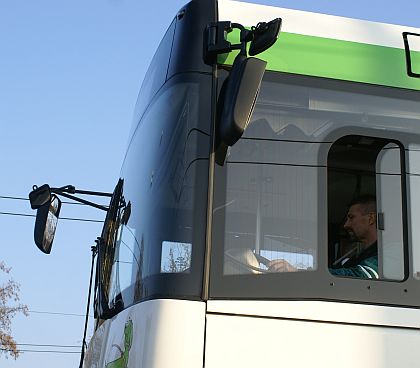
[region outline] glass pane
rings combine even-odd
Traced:
[[[355,86],[353,92],[294,85],[274,81],[276,76],[266,73],[251,121],[244,134],[245,138],[254,138],[272,140],[283,140],[321,142],[330,140],[330,134],[340,128],[348,129],[346,134],[353,134],[360,126],[366,129],[393,132],[420,133],[420,105],[417,99],[406,100],[402,98],[385,97],[359,93],[364,88]],[[260,125],[262,121],[267,127],[259,127],[254,129],[253,125]]]
[[[317,228],[316,223],[317,168],[237,163],[227,163],[226,203],[215,210],[215,214],[223,210],[225,217],[225,224],[224,247],[225,251],[224,274],[228,275],[249,273],[256,274],[262,274],[270,272],[306,271],[316,269]]]
[[[384,139],[360,136],[346,136],[336,141],[331,148],[328,155],[329,231],[330,244],[329,261],[330,272],[338,276],[380,279],[404,280],[404,257],[402,211],[401,164],[401,150],[399,146]]]
[[[112,273],[113,273],[111,289],[111,300],[117,297],[120,292],[124,300],[130,300],[132,296],[130,287],[133,283],[133,278],[135,278],[135,273],[132,272],[140,266],[139,254],[140,248],[136,239],[134,230],[122,224],[119,229],[116,245],[116,251]]]
[[[166,273],[190,272],[191,262],[192,243],[184,243],[169,241],[163,241],[162,244],[161,268],[161,272]]]

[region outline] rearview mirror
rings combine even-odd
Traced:
[[[240,53],[235,59],[229,76],[225,83],[220,97],[219,106],[220,111],[219,120],[219,134],[222,141],[230,146],[234,145],[242,135],[250,120],[253,112],[266,66],[266,62],[256,58],[248,58]]]
[[[266,50],[272,46],[276,41],[278,37],[281,27],[282,22],[281,18],[277,18],[267,23],[259,23],[255,29],[253,39],[250,45],[249,51],[249,55],[253,56],[258,54]]]
[[[55,233],[60,211],[61,207],[61,202],[59,198],[55,195],[50,194],[50,198],[43,204],[37,207],[38,208],[36,218],[34,234],[34,239],[37,246],[41,251],[47,254],[51,253],[51,249]],[[41,192],[44,196],[40,195],[38,199],[45,199],[45,192]],[[45,186],[43,186],[38,189],[40,189]]]

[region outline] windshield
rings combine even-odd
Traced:
[[[228,150],[225,166],[215,166],[215,189],[213,213],[213,248],[211,293],[214,297],[309,298],[354,298],[355,294],[343,297],[332,294],[326,286],[352,279],[367,277],[385,280],[406,281],[407,271],[404,265],[407,255],[404,234],[407,214],[403,209],[406,200],[405,182],[418,173],[406,171],[404,150],[416,152],[420,139],[420,105],[416,100],[418,94],[371,86],[311,78],[289,77],[273,73],[265,76],[251,122],[240,141]],[[369,240],[354,236],[354,229],[345,221],[352,201],[363,195],[373,196],[374,206]],[[352,250],[356,257],[367,259],[362,252],[368,249],[377,264],[354,274],[341,273],[346,252]],[[365,295],[358,295],[359,300],[366,300]]]
[[[114,253],[110,258],[111,267],[108,285],[110,308],[120,304],[126,307],[143,300],[152,298],[177,297],[197,299],[201,296],[206,215],[208,169],[209,135],[201,126],[208,126],[209,115],[208,110],[208,76],[191,76],[172,79],[160,90],[143,115],[133,136],[122,170],[124,181],[123,194],[127,207],[121,212],[115,232]]]

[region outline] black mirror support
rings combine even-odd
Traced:
[[[211,65],[217,62],[217,55],[228,53],[234,50],[240,50],[240,53],[247,56],[247,44],[251,42],[249,54],[254,56],[270,48],[276,41],[281,30],[282,18],[277,18],[267,23],[262,21],[249,30],[240,24],[227,21],[209,23],[205,31],[204,43],[204,60]],[[226,38],[229,33],[235,29],[240,29],[240,44],[231,44]]]
[[[131,213],[131,203],[126,204],[122,193],[123,183],[123,179],[119,179],[118,183],[113,193],[98,192],[78,190],[73,186],[70,185],[58,188],[52,188],[47,184],[42,185],[41,187],[33,186],[33,190],[29,195],[32,209],[37,209],[37,216],[35,230],[35,241],[38,247],[45,253],[50,253],[53,237],[61,206],[61,202],[57,195],[60,195],[78,202],[106,211],[106,222],[108,222],[116,216],[123,208],[124,212],[124,221],[127,223]],[[108,303],[102,282],[102,273],[101,266],[104,255],[105,241],[103,237],[98,237],[96,241],[96,245],[91,247],[92,257],[89,287],[83,339],[79,367],[82,368],[87,345],[86,338],[92,289],[94,267],[95,257],[98,255],[96,270],[95,293],[95,316],[104,319],[112,317],[115,313],[116,308],[110,309]],[[78,194],[111,197],[110,206],[103,206],[74,196],[71,194]],[[103,235],[109,236],[108,231],[103,230]]]
[[[270,48],[277,40],[281,28],[282,18],[277,18],[267,23],[262,21],[249,30],[240,24],[226,21],[209,24],[206,30],[204,60],[208,63],[217,64],[217,55],[227,53],[234,50],[239,50],[239,54],[235,57],[230,74],[223,84],[218,100],[217,109],[216,130],[217,134],[215,147],[216,157],[216,163],[223,166],[228,150],[228,146],[232,146],[240,139],[248,125],[254,109],[267,63],[262,60],[248,56],[247,46],[250,42],[249,55],[256,55]],[[240,44],[231,44],[227,39],[227,34],[234,29],[240,29]]]
[[[34,184],[33,189],[29,194],[31,208],[37,210],[34,233],[34,239],[37,246],[43,253],[50,254],[61,207],[61,201],[58,196],[59,195],[73,200],[80,203],[91,206],[104,211],[108,212],[109,207],[105,206],[77,197],[71,194],[78,194],[99,196],[112,197],[112,193],[96,192],[92,191],[78,190],[73,186],[69,185],[57,188],[53,188],[46,184],[39,187]]]
[[[51,198],[51,190],[48,184],[45,184],[39,187],[35,185],[34,184],[33,189],[29,194],[29,198],[32,210],[33,209],[38,209],[48,202]]]
[[[85,204],[102,210],[107,211],[108,207],[96,204],[96,203],[79,198],[70,194],[78,194],[96,196],[112,197],[112,193],[99,192],[93,191],[77,190],[74,186],[70,185],[65,186],[57,188],[50,187],[47,183],[39,187],[35,185],[33,186],[33,190],[29,193],[29,197],[32,209],[37,209],[46,203],[51,199],[51,193],[56,194],[73,200],[77,202]]]

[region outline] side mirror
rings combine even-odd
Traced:
[[[281,27],[282,22],[281,18],[277,18],[267,23],[259,23],[255,29],[254,32],[253,38],[250,45],[249,51],[249,55],[253,56],[258,54],[266,50],[272,46],[276,41],[278,37]]]
[[[240,53],[235,59],[229,76],[222,88],[219,104],[219,135],[221,140],[226,144],[230,146],[234,145],[242,135],[249,122],[253,112],[266,66],[266,62],[256,58],[248,58]]]
[[[50,198],[43,204],[37,207],[38,208],[36,218],[34,234],[34,239],[37,246],[41,251],[47,254],[51,253],[51,249],[55,233],[59,215],[61,207],[61,202],[59,198],[55,195],[50,194]],[[39,196],[40,199],[44,199],[47,197]],[[41,189],[42,187],[38,188]],[[32,200],[31,203],[32,206]]]

